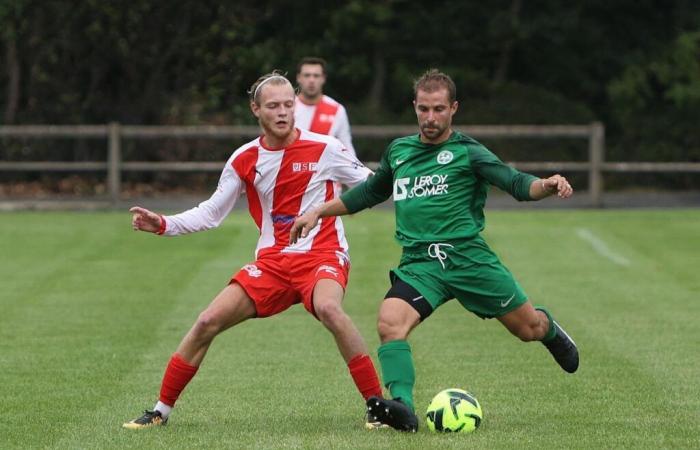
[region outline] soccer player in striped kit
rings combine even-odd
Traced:
[[[396,239],[404,249],[399,266],[390,273],[392,284],[379,310],[378,331],[381,342],[378,352],[383,381],[394,399],[372,398],[367,401],[369,417],[403,431],[416,431],[419,424],[414,412],[413,392],[415,372],[410,346],[407,340],[409,333],[441,305],[455,297],[465,309],[482,318],[496,318],[514,335],[524,341],[541,341],[564,371],[574,373],[579,365],[578,351],[574,342],[543,307],[535,308],[513,276],[481,237],[485,225],[483,209],[490,184],[496,185],[518,200],[538,200],[555,194],[562,199],[570,197],[573,191],[567,180],[560,175],[538,178],[510,167],[474,139],[452,130],[452,118],[457,110],[456,87],[449,76],[432,68],[416,81],[414,88],[414,106],[420,130],[418,134],[394,140],[385,151],[376,174],[338,198],[307,212],[294,223],[290,243],[311,233],[320,218],[354,213],[382,202],[393,195],[396,218]]]
[[[242,193],[246,192],[250,213],[260,231],[255,260],[242,268],[199,316],[170,359],[163,377],[159,399],[153,410],[146,410],[142,416],[124,424],[125,428],[137,429],[165,424],[180,394],[195,374],[215,336],[223,331],[248,319],[267,317],[280,313],[298,302],[331,332],[359,391],[365,400],[382,394],[377,374],[362,337],[341,305],[349,271],[348,246],[341,221],[333,217],[306,238],[289,245],[289,232],[294,219],[311,205],[335,198],[338,194],[335,182],[356,186],[372,172],[365,167],[334,138],[296,128],[294,120],[295,91],[288,79],[274,71],[259,78],[249,90],[251,110],[258,120],[263,133],[260,137],[238,148],[226,162],[216,190],[210,198],[191,209],[172,216],[163,216],[141,207],[131,207],[133,229],[168,236],[174,236],[211,229],[219,225],[229,213]]]
[[[303,57],[297,65],[296,81],[299,87],[294,113],[296,125],[300,128],[336,137],[352,155],[357,156],[352,142],[349,120],[346,110],[340,103],[323,93],[323,87],[326,81],[326,60],[316,57]]]

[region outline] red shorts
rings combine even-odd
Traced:
[[[253,263],[245,265],[242,269],[231,278],[231,282],[237,282],[254,302],[258,317],[268,317],[282,312],[297,303],[303,303],[306,310],[315,315],[312,299],[313,290],[317,282],[322,279],[331,279],[336,281],[345,289],[349,274],[349,260],[341,254],[331,254],[285,253],[264,256]]]

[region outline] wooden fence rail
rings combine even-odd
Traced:
[[[221,171],[221,162],[168,162],[122,161],[121,150],[123,139],[190,138],[217,139],[255,138],[260,132],[258,126],[140,126],[111,123],[107,125],[38,125],[0,126],[0,137],[42,139],[65,138],[107,138],[108,156],[106,161],[87,161],[69,162],[47,161],[0,161],[0,171],[106,171],[108,191],[111,199],[116,202],[120,196],[122,172],[131,171]],[[605,162],[605,131],[602,123],[595,122],[585,125],[458,125],[453,128],[477,138],[529,138],[544,139],[561,138],[584,139],[588,140],[588,160],[584,162],[558,161],[526,162],[508,162],[513,166],[526,171],[547,171],[588,172],[590,202],[591,206],[602,206],[603,172],[700,172],[700,163],[671,162]],[[358,138],[390,138],[416,133],[416,127],[411,125],[370,126],[356,125],[353,129],[353,137]],[[370,167],[376,166],[376,162],[366,162]]]

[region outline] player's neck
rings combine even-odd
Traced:
[[[275,135],[271,133],[266,133],[261,139],[261,143],[266,149],[271,150],[277,150],[285,148],[289,146],[296,141],[299,135],[299,132],[297,128],[293,128],[292,131],[283,137]]]
[[[323,96],[323,92],[319,92],[319,94],[314,97],[310,97],[304,94],[305,93],[300,93],[298,99],[303,103],[307,105],[315,105],[320,102]]]

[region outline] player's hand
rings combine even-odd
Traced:
[[[294,244],[301,238],[306,238],[311,230],[315,228],[318,224],[319,218],[319,213],[315,210],[311,210],[296,218],[290,232],[290,245]]]
[[[147,209],[136,206],[129,210],[132,214],[132,226],[135,231],[139,230],[149,232],[155,233],[159,231],[163,220],[161,216]]]
[[[566,179],[566,178],[558,174],[542,180],[542,184],[545,191],[549,194],[557,194],[561,198],[569,198],[573,193],[573,189],[570,184]]]

